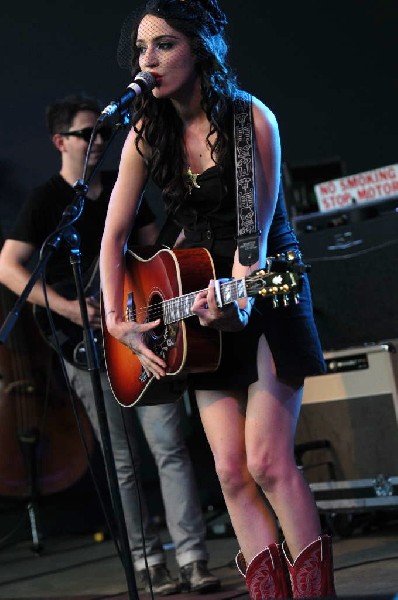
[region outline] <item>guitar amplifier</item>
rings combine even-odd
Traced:
[[[394,342],[355,347],[340,351],[324,353],[327,366],[327,374],[307,378],[304,387],[303,402],[296,433],[296,447],[302,450],[308,448],[302,455],[302,464],[306,478],[310,483],[329,481],[333,478],[337,480],[350,480],[372,478],[382,475],[386,477],[398,475],[398,357]]]
[[[369,343],[382,342],[398,337],[398,235],[398,197],[387,201],[361,206],[353,206],[344,210],[307,215],[295,218],[293,222],[305,262],[311,265],[310,277],[315,319],[324,351],[334,351]]]

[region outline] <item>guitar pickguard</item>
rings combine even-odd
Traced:
[[[176,346],[179,325],[176,323],[165,325],[162,321],[157,328],[147,332],[143,336],[143,340],[150,350],[163,359],[168,363],[168,354],[170,349]],[[144,322],[147,323],[158,318],[163,319],[163,314],[159,314],[162,305],[163,299],[158,293],[152,295],[148,310],[148,315]],[[139,380],[144,383],[150,378],[144,369],[142,369]]]

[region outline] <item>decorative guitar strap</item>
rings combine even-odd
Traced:
[[[234,133],[236,188],[237,218],[237,242],[240,263],[247,267],[258,261],[259,253],[258,235],[262,232],[258,231],[254,179],[255,181],[254,143],[252,121],[252,96],[245,92],[241,92],[239,97],[234,103]],[[181,229],[170,216],[166,220],[157,240],[159,247],[172,247]]]
[[[235,151],[236,186],[237,220],[237,243],[240,261],[242,265],[249,266],[255,263],[259,256],[259,248],[258,237],[261,232],[258,230],[256,204],[255,187],[254,183],[255,178],[254,144],[252,118],[252,96],[246,92],[242,92],[234,104],[234,129]]]

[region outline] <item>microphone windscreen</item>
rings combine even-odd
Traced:
[[[141,72],[136,75],[136,76],[134,80],[139,85],[143,91],[150,91],[154,88],[156,84],[156,80],[155,78],[151,73],[147,72]]]

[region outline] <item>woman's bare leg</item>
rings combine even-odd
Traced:
[[[248,469],[256,482],[264,491],[277,516],[293,560],[304,547],[315,540],[320,533],[320,522],[317,508],[311,491],[296,464],[294,454],[294,438],[302,397],[302,382],[283,382],[276,378],[272,357],[266,339],[262,337],[259,344],[258,364],[259,380],[250,387],[246,416],[246,429],[245,433]]]
[[[294,460],[294,436],[302,394],[302,384],[287,384],[276,379],[274,363],[266,340],[262,337],[259,344],[258,363],[259,380],[250,387],[248,401],[242,392],[212,391],[197,391],[196,396],[203,425],[214,456],[216,468],[228,511],[243,554],[248,562],[267,545],[278,540],[278,533],[272,513],[265,504],[259,487],[263,489],[277,516],[293,558],[320,534],[320,525],[317,509],[311,492]]]
[[[265,546],[278,541],[278,532],[274,516],[266,504],[262,493],[247,469],[245,442],[245,404],[244,395],[216,391],[197,391],[196,396],[203,425],[214,457],[216,469],[219,479],[229,515],[241,549],[245,558],[249,562],[253,556],[262,550]]]

